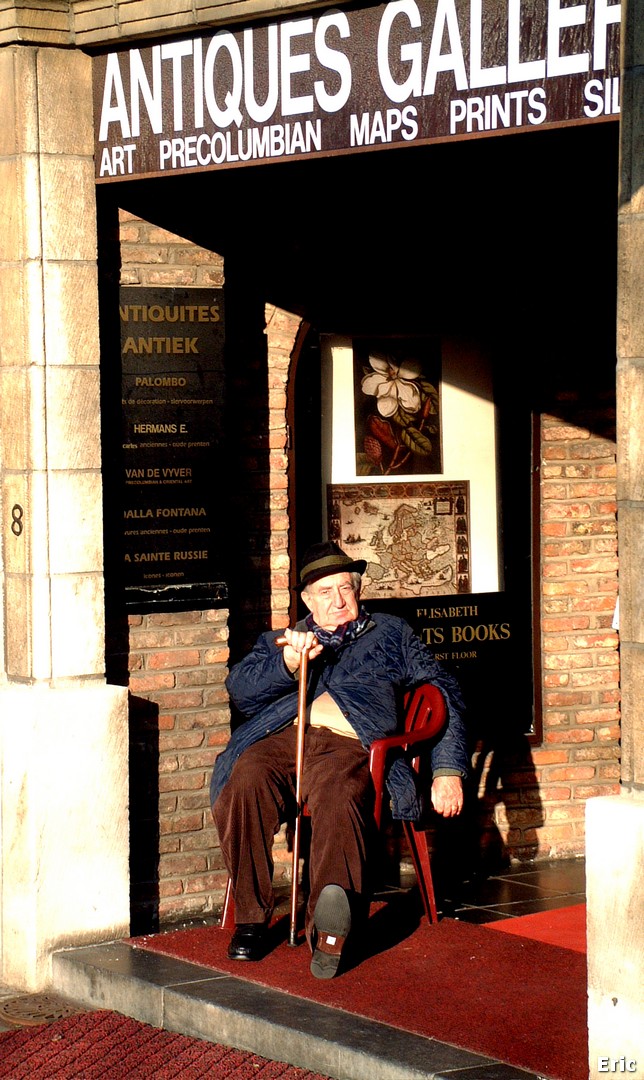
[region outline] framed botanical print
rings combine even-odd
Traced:
[[[424,474],[440,474],[442,470],[440,389],[441,367],[439,342],[435,339],[418,337],[389,337],[385,338],[353,338],[356,457],[356,476],[400,476]]]

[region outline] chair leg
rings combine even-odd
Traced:
[[[232,885],[230,876],[227,881],[221,923],[221,928],[226,929],[231,929],[235,927],[234,912],[234,901],[232,893]]]
[[[422,830],[416,830],[411,822],[403,822],[404,829],[411,855],[425,912],[430,923],[436,923],[438,919],[430,860],[428,843],[426,831]]]

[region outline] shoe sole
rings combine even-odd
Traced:
[[[311,974],[318,979],[329,979],[334,977],[339,967],[343,947],[351,928],[351,917],[349,901],[344,889],[336,885],[326,885],[320,894],[314,911],[315,945],[310,967]]]

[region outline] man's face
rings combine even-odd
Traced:
[[[355,620],[358,615],[358,596],[355,592],[350,572],[343,572],[324,577],[313,583],[303,592],[302,597],[312,614],[317,625],[327,630],[333,630],[341,625]]]

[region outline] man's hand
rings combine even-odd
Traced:
[[[453,817],[459,814],[463,807],[463,784],[460,776],[454,775],[437,776],[433,781],[431,791],[431,800],[434,810],[445,817]]]
[[[323,645],[319,643],[313,631],[298,631],[286,628],[283,635],[287,643],[284,647],[283,654],[284,662],[290,672],[294,673],[299,669],[301,653],[308,650],[309,660],[315,659],[323,650]]]

